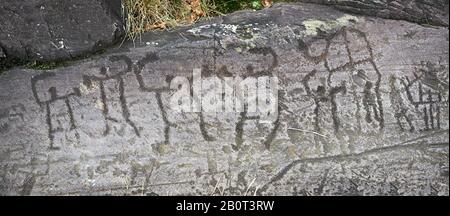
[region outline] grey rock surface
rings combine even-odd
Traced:
[[[166,195],[444,195],[449,195],[449,174],[448,29],[444,27],[426,27],[410,22],[347,14],[327,6],[299,3],[295,4],[276,4],[271,8],[255,12],[240,12],[169,32],[147,33],[135,47],[131,42],[99,56],[76,62],[69,66],[43,72],[18,67],[5,72],[0,77],[0,194],[12,195],[79,195],[122,194],[139,195],[153,194]],[[171,110],[169,82],[175,76],[191,77],[193,68],[202,68],[205,78],[212,75],[223,77],[239,75],[245,77],[277,76],[279,80],[279,117],[274,123],[263,123],[249,113],[181,113]]]
[[[117,12],[120,10],[120,0],[114,0],[110,1],[102,0],[67,0],[63,1],[43,0],[31,0],[27,1],[7,0],[2,0],[0,7],[0,47],[8,59],[18,59],[24,61],[44,61],[67,60],[82,55],[86,55],[99,50],[103,49],[119,40],[124,35],[122,20]]]
[[[1,47],[0,48],[0,59],[6,58],[6,55]]]
[[[329,5],[337,9],[347,12],[390,19],[405,20],[416,23],[428,25],[447,26],[449,25],[449,0],[295,0],[302,2],[324,4]]]

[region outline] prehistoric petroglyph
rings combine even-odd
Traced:
[[[309,72],[303,77],[301,82],[305,91],[305,96],[311,98],[314,104],[313,115],[315,137],[316,143],[322,143],[316,147],[326,152],[332,151],[330,145],[336,145],[323,137],[333,137],[340,136],[350,131],[357,133],[365,133],[369,134],[381,132],[385,125],[382,99],[380,90],[381,78],[381,74],[375,63],[372,48],[365,33],[359,30],[348,27],[343,27],[334,34],[330,36],[321,36],[319,35],[307,43],[299,39],[299,48],[307,60],[312,61],[316,68]],[[333,130],[334,134],[327,134]],[[345,147],[352,149],[352,146]]]
[[[132,62],[128,57],[124,56],[113,56],[108,59],[112,62],[121,61],[125,62],[126,66],[123,71],[116,72],[111,75],[107,67],[101,67],[100,69],[99,76],[83,76],[83,84],[88,88],[92,88],[94,84],[99,86],[101,101],[99,107],[102,111],[105,121],[105,130],[103,134],[105,136],[109,134],[111,129],[110,123],[118,123],[120,122],[118,118],[122,118],[133,130],[135,134],[139,137],[140,135],[139,131],[133,122],[129,119],[130,115],[124,92],[125,85],[122,77],[123,75],[132,71]],[[111,116],[110,109],[110,100],[114,102],[114,98],[118,98],[121,110],[121,117],[117,116]],[[115,87],[109,88],[105,86],[111,84]],[[110,94],[107,94],[107,90],[112,91]]]
[[[248,77],[257,78],[266,76],[275,77],[278,75],[273,73],[274,69],[278,66],[278,56],[272,48],[268,47],[264,47],[260,48],[253,48],[248,50],[248,54],[253,57],[264,56],[270,57],[271,60],[266,68],[255,68],[255,66],[251,64],[247,64],[245,71],[242,75],[242,78],[245,79]],[[260,116],[256,115],[250,112],[252,110],[256,110],[256,107],[249,110],[248,103],[244,103],[242,108],[243,108],[239,115],[238,120],[235,127],[235,142],[232,146],[233,150],[238,151],[244,143],[244,126],[247,121],[260,121]],[[274,112],[277,112],[275,120],[272,120],[273,127],[268,133],[266,138],[264,138],[263,144],[267,150],[269,149],[272,142],[279,127],[279,104],[275,108]],[[223,74],[227,74],[229,70],[236,73],[235,69],[228,69],[225,65],[221,67],[219,72]],[[279,101],[282,97],[277,91],[276,95]],[[241,102],[244,99],[240,98]]]
[[[170,144],[169,136],[170,132],[170,128],[176,126],[174,123],[169,122],[167,115],[167,109],[163,102],[163,94],[174,92],[169,87],[169,83],[173,79],[173,75],[167,75],[164,81],[159,86],[155,85],[151,77],[154,69],[149,67],[160,59],[156,53],[151,53],[134,63],[129,57],[122,55],[109,57],[109,62],[113,63],[118,62],[124,66],[122,70],[114,71],[107,65],[100,67],[98,75],[82,75],[82,84],[59,96],[56,87],[48,86],[39,89],[48,88],[48,94],[37,91],[37,85],[45,85],[44,83],[51,83],[50,79],[55,76],[55,73],[43,73],[33,77],[31,81],[33,94],[37,103],[45,109],[47,119],[48,135],[50,142],[50,149],[58,150],[66,142],[74,141],[65,133],[74,133],[74,139],[78,140],[77,124],[75,120],[71,98],[75,97],[79,98],[83,94],[90,94],[95,91],[99,91],[99,99],[96,100],[95,107],[101,110],[104,120],[105,126],[102,136],[108,136],[114,127],[117,134],[123,129],[124,124],[129,126],[138,138],[140,135],[140,131],[136,125],[130,118],[131,114],[129,110],[125,94],[125,85],[123,76],[132,72],[135,76],[141,92],[154,94],[159,109],[164,123],[164,144]],[[268,70],[255,71],[252,65],[247,66],[244,78],[251,77],[259,78],[264,77],[269,74],[277,64],[277,58],[275,53],[269,48],[250,49],[249,54],[273,55],[273,60],[272,64]],[[246,118],[249,101],[241,104],[242,108],[235,107],[236,111],[242,110],[241,118],[236,127],[237,135],[237,140],[240,140],[240,133],[241,126],[245,120],[256,119],[252,117]],[[200,129],[205,140],[212,141],[215,139],[206,131],[202,110],[199,114],[200,121],[199,122]],[[277,112],[277,110],[271,110],[270,114],[276,116],[273,112]],[[212,74],[206,73],[205,77],[209,78]],[[226,66],[223,66],[221,70],[226,71]],[[111,110],[116,108],[120,106],[120,110]],[[48,99],[41,99],[47,95]],[[117,128],[112,125],[119,124]],[[209,92],[203,91],[202,95]],[[146,83],[146,79],[151,83]]]
[[[178,76],[171,80],[169,88],[175,91],[170,100],[170,106],[172,111],[179,112],[199,112],[214,113],[235,112],[239,113],[244,111],[244,107],[247,107],[247,112],[258,114],[260,120],[269,122],[274,119],[276,119],[278,102],[277,94],[278,90],[278,79],[274,77],[263,76],[258,78],[248,77],[245,80],[240,77],[226,77],[220,78],[217,76],[212,76],[202,80],[201,69],[195,68],[192,74],[194,84],[191,88],[189,81],[186,77]]]
[[[438,73],[445,73],[445,68],[440,68],[430,62],[422,62],[420,67],[416,67],[414,72],[412,72],[412,76],[405,76],[400,78],[392,76],[390,79],[391,94],[391,98],[394,108],[398,126],[403,130],[406,129],[404,125],[406,121],[409,131],[420,130],[428,131],[431,130],[438,130],[442,129],[442,109],[446,107],[448,108],[448,80],[442,79]]]
[[[77,131],[77,125],[74,119],[72,106],[70,100],[71,97],[77,97],[81,96],[80,88],[73,88],[73,91],[68,93],[59,95],[56,88],[48,85],[48,94],[44,96],[40,95],[37,91],[37,84],[56,75],[54,74],[56,73],[50,72],[34,76],[31,80],[31,86],[36,103],[40,106],[45,109],[46,117],[46,122],[48,129],[48,136],[50,143],[49,149],[57,150],[66,143],[70,132],[71,139],[72,142],[78,142],[79,135]],[[47,96],[47,98],[43,97]]]
[[[145,92],[154,93],[157,101],[158,107],[161,113],[162,118],[164,123],[164,144],[169,144],[170,142],[169,137],[170,127],[174,125],[170,123],[167,117],[166,110],[164,107],[162,99],[162,92],[167,92],[171,89],[167,86],[169,85],[167,81],[171,79],[171,76],[166,76],[163,85],[160,87],[154,87],[145,83],[142,73],[146,65],[154,62],[160,59],[155,53],[150,53],[145,57],[138,62],[134,68],[134,72],[137,80],[139,84],[139,89]],[[146,73],[151,73],[152,71],[150,70]]]
[[[333,151],[337,143],[330,142],[329,138],[338,139],[350,131],[356,133],[377,134],[385,127],[382,97],[380,90],[381,74],[375,63],[372,48],[365,33],[354,28],[345,27],[328,37],[319,35],[306,44],[300,39],[299,46],[300,54],[318,67],[305,74],[300,82],[305,90],[304,96],[310,99],[314,105],[312,112],[314,116],[312,130],[317,149],[321,149],[324,153]],[[33,77],[32,86],[36,102],[46,110],[48,131],[51,149],[57,149],[65,143],[64,138],[69,142],[79,139],[71,98],[79,98],[84,92],[99,91],[99,97],[95,106],[101,110],[105,124],[103,136],[110,134],[112,129],[118,133],[127,125],[138,138],[144,128],[140,128],[130,119],[133,114],[129,110],[125,93],[126,85],[122,76],[129,74],[134,74],[140,92],[153,94],[163,122],[164,145],[170,144],[171,127],[180,127],[175,123],[171,123],[166,112],[172,112],[164,101],[171,96],[176,89],[170,89],[170,83],[178,72],[156,71],[161,59],[158,53],[152,52],[135,62],[125,55],[111,56],[109,62],[122,64],[122,68],[115,72],[107,65],[101,66],[97,75],[83,75],[83,82],[81,86],[60,95],[55,87],[48,87],[48,100],[41,99],[41,94],[36,91],[36,84],[52,77],[55,73],[45,73]],[[401,82],[405,89],[408,101],[423,112],[424,128],[427,130],[441,127],[440,104],[443,100],[441,93],[433,93],[431,89],[422,91],[421,79],[433,83],[445,91],[445,83],[436,83],[433,71],[425,72],[411,81],[407,78]],[[252,78],[257,79],[267,76],[274,76],[273,71],[278,65],[278,56],[271,47],[252,48],[244,52],[241,51],[237,54],[254,58],[259,56],[270,57],[267,66],[257,67],[249,63],[243,72],[226,63],[227,56],[213,49],[213,64],[217,71],[211,71],[208,64],[203,66],[206,70],[203,76],[207,78],[217,75],[223,79],[228,76],[241,75],[243,79]],[[414,130],[413,118],[404,104],[395,84],[395,78],[391,78],[389,86],[393,89],[390,98],[400,130]],[[249,111],[249,96],[243,105],[241,111],[237,107],[231,108],[239,113],[235,128],[233,149],[238,151],[244,142],[244,127],[247,121],[256,121],[259,125],[261,120],[253,111]],[[269,149],[280,125],[279,116],[271,122],[273,126],[262,143]],[[198,124],[204,140],[209,141],[217,140],[208,132],[203,111],[198,114]],[[193,86],[187,89],[192,102],[198,99],[194,89],[198,88],[192,75],[188,75],[188,82],[192,82]],[[413,100],[411,89],[417,83],[419,94],[423,94],[417,101]],[[156,84],[152,77],[161,73],[165,78]],[[351,150],[355,147],[348,144],[346,148]],[[181,74],[187,74],[186,68]],[[281,108],[277,106],[277,114]],[[200,93],[206,95],[209,91]],[[66,133],[73,134],[69,137]]]
[[[109,125],[112,123],[120,123],[118,118],[122,118],[134,131],[137,136],[139,136],[139,132],[133,122],[129,120],[129,114],[124,92],[124,83],[121,76],[126,73],[131,72],[132,67],[130,59],[125,56],[113,56],[108,59],[112,62],[124,61],[127,66],[123,71],[115,72],[111,75],[107,67],[101,67],[98,75],[83,75],[83,80],[82,85],[75,87],[71,90],[64,89],[62,94],[58,93],[57,87],[51,86],[52,78],[56,76],[54,72],[44,73],[34,76],[31,80],[33,95],[38,105],[45,109],[46,117],[46,121],[48,129],[48,136],[50,143],[50,149],[57,150],[66,144],[78,142],[80,136],[77,130],[77,123],[75,120],[72,102],[72,98],[80,98],[83,92],[86,93],[87,89],[98,89],[100,93],[100,99],[96,105],[102,112],[105,122],[105,129],[103,133],[104,137],[109,134],[112,126]],[[112,116],[109,103],[117,99],[121,109],[119,112],[120,114]],[[39,91],[48,89],[48,93]],[[113,85],[113,88],[106,87],[106,85]],[[113,91],[107,95],[107,90]]]
[[[391,76],[389,81],[389,85],[391,89],[390,94],[390,98],[395,117],[398,125],[403,132],[406,129],[410,131],[410,132],[414,132],[415,128],[412,121],[414,117],[410,110],[410,108],[406,107],[406,105],[402,96],[400,89],[401,88],[396,85],[397,81],[397,79],[395,76]]]
[[[217,25],[205,23],[192,28],[182,28],[142,38],[142,45],[125,44],[120,48],[67,66],[44,72],[21,68],[7,71],[0,76],[0,176],[0,194],[156,194],[163,195],[212,194],[274,194],[448,194],[448,49],[441,44],[448,45],[448,30],[439,28],[433,29],[405,22],[356,17],[357,23],[349,20],[331,28],[321,26],[346,15],[325,7],[316,8],[307,4],[299,6],[275,6],[250,19],[241,15],[219,18]],[[217,96],[225,100],[233,89],[227,78],[239,77],[250,80],[278,77],[277,118],[267,123],[254,110],[251,104],[242,103],[241,111],[222,103],[224,112],[202,112],[201,107],[195,112],[179,112],[172,109],[171,99],[177,91],[171,83],[177,77],[183,77],[190,101],[198,100],[218,86],[209,81],[198,91],[192,70],[201,69],[201,80],[220,79],[223,90]],[[314,22],[307,22],[312,35],[305,35],[304,21],[324,21],[314,30]],[[412,38],[404,36],[413,32]]]
[[[344,28],[330,38],[326,38],[325,47],[321,53],[310,53],[312,48],[320,51],[320,46],[324,45],[322,39],[317,40],[318,44],[316,45],[314,40],[309,46],[300,41],[300,49],[305,50],[305,54],[307,58],[319,64],[323,64],[327,72],[323,76],[322,80],[325,79],[325,83],[317,84],[317,90],[325,91],[325,88],[334,89],[335,93],[351,94],[354,101],[361,110],[357,110],[354,116],[361,117],[369,124],[376,120],[378,129],[382,129],[384,125],[382,102],[379,89],[381,80],[381,75],[375,63],[371,47],[366,35],[362,32],[358,30],[350,28]],[[335,132],[338,132],[340,127],[338,117],[333,118],[337,118],[334,122]],[[308,82],[311,76],[315,76],[316,72],[306,75]],[[310,88],[308,84],[306,89]],[[358,125],[359,129],[362,126]]]

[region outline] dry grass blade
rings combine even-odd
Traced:
[[[262,4],[264,8],[267,8],[272,6],[273,2],[272,0],[261,0],[261,4]]]
[[[164,22],[157,22],[159,23],[151,24],[146,24],[145,30],[163,29],[166,29],[167,28],[167,24]]]
[[[126,17],[126,27],[127,37],[133,39],[138,35],[144,32],[157,29],[164,29],[186,24],[191,24],[203,17],[218,15],[222,15],[225,13],[229,13],[238,10],[251,8],[256,9],[253,7],[262,8],[270,7],[273,3],[273,0],[247,0],[243,1],[233,0],[123,0],[123,4]]]
[[[199,0],[186,0],[186,2],[190,5],[191,11],[191,13],[189,17],[188,18],[188,22],[191,23],[195,22],[195,21],[201,17],[205,16],[205,12],[203,10],[201,6],[201,1]]]
[[[124,0],[123,5],[125,9],[126,15],[127,37],[134,38],[141,33],[151,30],[158,29],[163,29],[176,26],[185,21],[190,14],[190,6],[183,0]]]

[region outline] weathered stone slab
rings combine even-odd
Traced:
[[[150,33],[142,37],[141,43],[129,44],[94,58],[76,62],[70,66],[45,72],[18,68],[11,69],[0,76],[0,190],[2,194],[31,194],[54,195],[77,194],[114,194],[205,195],[209,194],[312,195],[448,195],[448,127],[448,29],[441,27],[425,27],[414,23],[346,14],[326,6],[299,3],[278,5],[258,12],[241,12],[170,32]],[[263,123],[248,113],[176,113],[169,106],[169,100],[174,91],[169,89],[169,82],[176,76],[192,77],[193,68],[201,68],[205,77],[216,75],[222,78],[235,75],[246,77],[276,76],[279,80],[279,116],[273,123]]]
[[[66,60],[83,55],[87,55],[105,48],[118,41],[124,35],[122,20],[117,12],[120,11],[120,0],[71,0],[63,1],[41,0],[18,1],[14,0],[3,0],[0,6],[0,51],[2,49],[7,58],[0,57],[0,64],[4,61],[14,60],[18,59],[22,61],[45,61]]]
[[[405,20],[425,25],[431,25],[444,26],[448,27],[449,23],[449,1],[445,0],[344,0],[346,1],[338,0],[298,0],[296,1],[311,3],[322,4],[329,5],[339,10],[346,12],[378,17],[390,19]]]

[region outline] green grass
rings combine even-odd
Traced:
[[[257,0],[218,0],[214,1],[211,1],[214,3],[211,5],[215,6],[214,8],[218,13],[225,14],[231,13],[240,10],[249,9],[253,9],[258,10],[263,8],[261,1]]]

